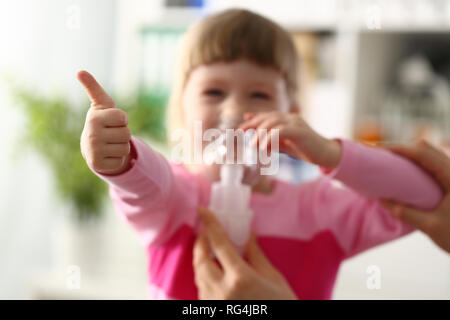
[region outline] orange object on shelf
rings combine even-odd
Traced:
[[[385,138],[382,132],[381,127],[379,123],[375,121],[369,121],[365,120],[367,121],[362,121],[358,124],[356,128],[355,139],[360,142],[372,145],[377,145],[386,139]]]

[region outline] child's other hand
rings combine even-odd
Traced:
[[[254,114],[244,114],[246,121],[239,127],[244,130],[251,129],[255,129],[257,134],[253,142],[259,144],[259,149],[265,149],[269,148],[275,128],[279,130],[279,147],[280,151],[286,152],[298,158],[331,170],[337,166],[340,160],[341,152],[341,147],[338,141],[327,139],[321,136],[312,129],[306,123],[298,114],[290,113],[287,114],[276,111],[271,112],[265,112]],[[268,135],[260,134],[259,129],[265,129]]]
[[[131,133],[127,126],[128,122],[128,118],[125,112],[115,107],[114,101],[112,99],[97,82],[93,76],[85,71],[80,71],[77,75],[78,80],[82,83],[91,101],[91,106],[87,113],[85,124],[81,137],[80,145],[82,154],[88,165],[94,170],[100,173],[113,175],[122,173],[127,170],[129,166]]]

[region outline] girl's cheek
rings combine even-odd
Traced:
[[[204,109],[200,103],[196,100],[192,98],[185,106],[185,115],[189,122],[200,121],[204,118]]]
[[[213,128],[217,125],[217,121],[220,116],[219,108],[217,106],[209,105],[205,105],[198,111],[199,121],[200,119],[203,123],[203,127],[206,129]]]
[[[215,114],[209,113],[204,115],[202,120],[203,122],[203,126],[204,130],[212,128],[215,128],[217,124],[217,118]]]
[[[202,135],[205,130],[212,128],[214,128],[215,122],[215,117],[211,114],[207,112],[201,112],[202,111],[194,113],[190,116],[189,125],[191,132],[195,130],[196,124],[198,127],[198,122],[200,122],[201,124]]]

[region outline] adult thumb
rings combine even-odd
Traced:
[[[245,255],[247,262],[251,265],[253,269],[262,274],[266,276],[273,276],[275,271],[277,274],[278,272],[268,259],[259,245],[255,234],[251,233],[249,240],[247,244]]]

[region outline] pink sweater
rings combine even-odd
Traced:
[[[252,194],[251,205],[254,215],[252,226],[260,245],[271,262],[284,276],[300,299],[330,299],[340,263],[345,259],[375,246],[400,237],[413,230],[393,218],[377,199],[391,199],[425,209],[434,208],[443,197],[440,187],[425,173],[409,161],[384,150],[367,147],[344,139],[342,158],[336,169],[312,182],[295,185],[276,180],[274,190],[271,195]],[[168,299],[198,299],[192,264],[193,246],[200,223],[196,210],[199,205],[209,206],[210,185],[197,174],[193,174],[181,165],[174,165],[134,136],[131,142],[137,155],[132,167],[124,173],[114,176],[96,174],[110,184],[110,195],[119,213],[137,232],[148,253],[149,294],[151,298]],[[332,179],[342,182],[346,187],[334,183]]]

